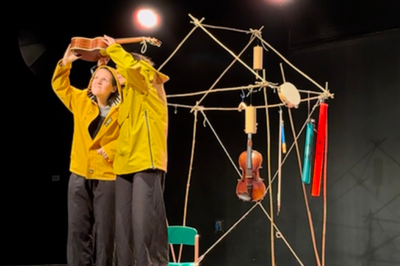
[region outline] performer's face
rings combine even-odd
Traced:
[[[91,87],[92,92],[96,97],[100,97],[108,99],[108,98],[111,93],[115,92],[116,88],[114,87],[112,83],[113,77],[110,71],[106,69],[100,69],[96,72],[92,82]]]

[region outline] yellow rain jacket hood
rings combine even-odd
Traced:
[[[82,90],[71,86],[69,77],[72,64],[62,65],[62,60],[60,60],[57,65],[52,77],[52,87],[57,96],[72,113],[74,126],[72,145],[70,159],[70,171],[88,179],[109,180],[115,180],[116,176],[113,171],[113,163],[115,156],[115,148],[116,140],[119,135],[119,127],[118,123],[119,107],[121,100],[121,86],[118,81],[115,69],[107,66],[99,66],[96,71],[101,68],[106,68],[112,73],[117,85],[117,91],[110,95],[109,100],[110,110],[104,120],[96,136],[92,138],[89,132],[89,125],[99,116],[100,112],[95,96],[91,93],[91,85],[96,72],[92,76],[89,82],[88,88]],[[102,147],[110,160],[108,161],[100,154],[96,151]]]
[[[128,53],[122,48],[120,44],[112,44],[105,51],[117,65],[118,72],[126,78],[126,83],[123,89],[123,97],[120,109],[119,121],[120,125],[120,136],[117,141],[114,169],[115,173],[119,175],[133,173],[149,169],[158,169],[167,172],[167,146],[168,116],[167,101],[164,89],[164,83],[168,81],[169,77],[157,71],[149,64],[142,60],[135,60],[132,55]]]

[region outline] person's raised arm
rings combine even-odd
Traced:
[[[117,72],[122,75],[125,79],[127,83],[125,87],[131,87],[147,95],[148,91],[146,80],[150,79],[147,77],[148,73],[144,68],[146,67],[143,63],[135,59],[131,54],[124,50],[122,46],[116,42],[114,38],[104,35],[104,41],[107,46],[106,53],[117,66]]]
[[[83,92],[80,90],[71,86],[69,77],[72,66],[72,62],[73,62],[80,58],[80,56],[73,53],[70,49],[70,45],[69,45],[62,59],[58,61],[56,68],[53,74],[52,81],[52,87],[56,94],[59,98],[70,111],[73,112],[74,106],[75,98]]]

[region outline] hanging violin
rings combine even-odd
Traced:
[[[106,45],[103,40],[103,37],[90,38],[80,37],[73,37],[71,40],[71,51],[78,55],[80,55],[80,59],[86,61],[98,61],[102,56],[103,58],[101,51],[106,49]],[[144,37],[134,37],[130,38],[123,38],[115,39],[116,42],[120,44],[137,43],[146,42],[150,44],[158,47],[161,45],[161,41],[157,40],[156,38]]]
[[[264,183],[262,178],[260,177],[259,170],[261,167],[263,159],[262,155],[257,151],[252,149],[252,134],[251,132],[255,133],[256,129],[255,116],[255,108],[251,106],[246,107],[246,130],[248,138],[247,143],[247,149],[240,154],[239,159],[239,165],[242,171],[242,177],[238,181],[236,188],[236,193],[239,198],[244,201],[251,201],[255,202],[263,199],[266,193],[266,187]]]
[[[266,191],[266,187],[264,183],[262,178],[260,178],[259,170],[261,167],[262,161],[263,159],[261,153],[251,148],[251,144],[248,144],[247,151],[242,152],[239,157],[239,164],[242,171],[242,178],[238,182],[236,189],[236,193],[239,198],[244,201],[258,201],[264,198]],[[248,143],[251,143],[251,134],[249,134]]]

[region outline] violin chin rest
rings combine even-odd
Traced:
[[[250,201],[251,201],[251,197],[246,193],[238,193],[237,195],[239,198],[240,199],[247,202]]]

